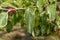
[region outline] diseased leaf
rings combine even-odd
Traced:
[[[7,12],[3,12],[1,13],[0,14],[0,28],[2,28],[6,26],[7,24],[8,17],[8,13]]]

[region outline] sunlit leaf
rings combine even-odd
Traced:
[[[6,26],[7,24],[8,17],[8,13],[7,12],[3,12],[1,13],[0,14],[0,28],[2,28]]]
[[[3,7],[7,7],[9,6],[16,7],[11,4],[7,2],[3,2],[0,6]]]
[[[35,20],[34,15],[31,14],[36,13],[34,11],[29,8],[27,8],[25,12],[25,17],[27,24],[28,32],[31,33],[32,33],[33,28],[34,26]]]
[[[56,5],[54,4],[52,4],[47,7],[47,11],[49,14],[49,18],[50,20],[54,20],[56,16]]]
[[[42,0],[44,4],[46,4],[46,0]]]
[[[15,0],[14,4],[15,4],[20,8],[22,8],[23,4],[22,5],[23,1],[24,0]]]
[[[5,0],[10,3],[14,2],[14,0]]]
[[[52,3],[56,1],[57,0],[49,0],[50,3]]]
[[[37,0],[37,4],[36,4],[40,13],[41,12],[43,11],[43,5],[46,4],[46,0]]]
[[[39,0],[37,0],[37,4],[36,4],[39,10],[39,12],[42,12],[43,8],[42,5],[43,7],[43,1]]]

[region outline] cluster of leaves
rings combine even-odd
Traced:
[[[27,24],[27,31],[34,36],[36,35],[37,36],[37,35],[48,35],[51,34],[54,31],[54,27],[60,24],[60,23],[57,22],[60,22],[57,20],[58,17],[56,17],[58,15],[56,13],[57,0],[15,0],[13,1],[13,0],[0,0],[0,5],[1,7],[0,8],[6,9],[6,7],[9,7],[10,6],[10,8],[7,8],[8,9],[8,11],[5,10],[0,10],[0,14],[1,16],[0,17],[1,20],[0,20],[0,28],[2,28],[6,26],[7,32],[9,32],[12,31],[12,26],[15,25],[18,22],[21,23],[21,25],[24,25],[24,23]],[[17,11],[15,8],[22,8],[22,9],[18,9]],[[11,8],[12,6],[13,8]],[[14,9],[13,11],[12,9]],[[11,11],[9,12],[9,10]],[[11,14],[12,12],[13,14]],[[11,10],[10,10],[11,9]],[[11,10],[12,10],[12,11]],[[13,12],[14,11],[14,12]],[[9,14],[8,14],[9,13]]]

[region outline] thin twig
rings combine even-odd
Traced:
[[[47,5],[49,5],[49,1],[47,0],[46,1]]]
[[[27,8],[14,8],[16,9],[11,9],[14,10],[25,10]],[[9,9],[1,8],[0,9],[1,10],[6,10],[7,11]]]
[[[16,8],[14,9],[10,9],[13,10],[25,10],[27,8]],[[9,9],[1,8],[0,9],[1,10],[6,10],[7,11]],[[35,8],[37,7],[35,6],[31,6]]]

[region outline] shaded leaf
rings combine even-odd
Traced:
[[[37,37],[40,33],[40,32],[39,28],[36,28],[35,30],[35,34]]]
[[[41,35],[44,35],[46,33],[47,21],[47,14],[45,13],[43,13],[40,18],[40,22],[41,30],[40,28],[41,32]]]
[[[6,26],[6,30],[8,33],[12,31],[12,26],[11,22],[8,21],[8,24]]]

